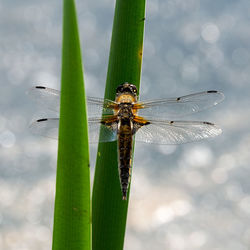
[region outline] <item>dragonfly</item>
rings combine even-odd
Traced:
[[[126,82],[117,87],[114,100],[105,99],[93,97],[87,97],[89,143],[117,141],[118,151],[118,166],[121,190],[123,200],[127,200],[127,194],[131,176],[131,170],[133,143],[134,141],[158,144],[179,144],[186,143],[216,136],[222,133],[222,129],[210,122],[204,121],[183,121],[178,118],[195,113],[214,106],[221,102],[224,98],[223,93],[213,90],[201,92],[179,97],[154,100],[138,101],[138,91],[136,85]],[[42,86],[36,86],[30,89],[29,94],[35,99],[52,111],[59,112],[60,102],[60,91]],[[57,139],[58,135],[59,118],[43,118],[35,121],[29,126],[33,133]]]

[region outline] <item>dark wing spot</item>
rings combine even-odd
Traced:
[[[36,86],[37,89],[46,89],[46,87],[42,86]]]
[[[215,125],[213,123],[207,122],[203,122],[203,124],[210,125]]]
[[[207,91],[207,93],[217,93],[219,91],[213,90],[209,90],[211,91]]]
[[[173,124],[174,122],[175,121],[170,121],[170,124]]]
[[[38,119],[37,122],[41,122],[49,120],[45,118],[44,118],[42,119]]]
[[[179,97],[175,100],[179,101],[181,98]]]

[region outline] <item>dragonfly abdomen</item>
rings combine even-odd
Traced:
[[[132,151],[132,133],[130,128],[130,132],[128,132],[129,130],[126,124],[123,128],[122,126],[120,133],[118,135],[118,150],[119,170],[120,182],[123,196],[123,200],[126,200],[127,196],[127,193],[130,180],[131,172]]]

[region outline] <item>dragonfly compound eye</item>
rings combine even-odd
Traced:
[[[124,91],[123,86],[124,85],[119,85],[116,90],[116,93],[120,93]]]

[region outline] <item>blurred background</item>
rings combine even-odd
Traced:
[[[144,49],[141,86],[141,99],[172,97],[207,90],[215,89],[223,92],[227,98],[222,103],[212,109],[184,118],[214,122],[223,128],[223,134],[216,138],[196,143],[174,146],[162,146],[142,144],[135,148],[135,156],[125,244],[125,250],[145,250],[158,249],[181,250],[248,250],[250,245],[250,134],[249,130],[250,118],[250,0],[222,0],[218,1],[202,0],[147,0]],[[57,141],[32,135],[27,129],[32,119],[57,116],[33,102],[25,93],[33,85],[44,85],[55,89],[60,89],[62,9],[62,1],[32,0],[0,0],[0,151],[0,249],[9,250],[51,250],[57,150]],[[115,0],[76,0],[85,75],[85,85],[89,96],[103,97],[107,68]],[[95,164],[96,146],[91,146],[90,150],[92,179]]]

